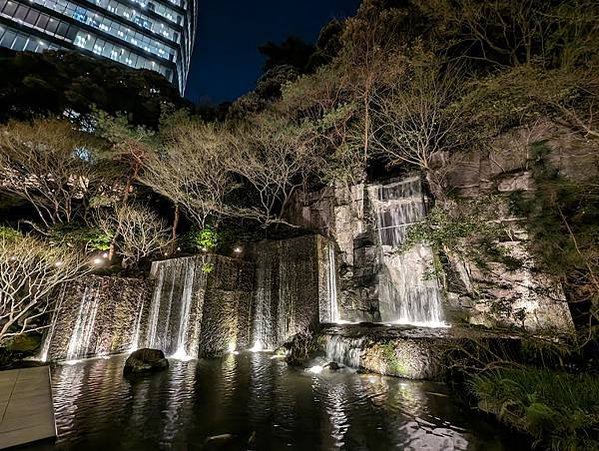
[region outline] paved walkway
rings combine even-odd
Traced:
[[[49,366],[41,367],[0,371],[0,449],[29,443],[40,440],[56,437],[56,430],[51,390]]]

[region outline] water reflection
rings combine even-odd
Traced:
[[[457,406],[444,385],[406,381],[374,375],[325,371],[315,374],[290,368],[283,362],[261,353],[226,354],[222,359],[183,362],[172,360],[168,371],[138,378],[122,378],[124,357],[83,361],[70,366],[58,366],[52,371],[59,440],[53,448],[63,450],[201,450],[206,438],[228,433],[240,449],[273,450],[291,449],[298,450],[386,450],[391,449],[422,450],[508,449],[504,437],[499,437],[496,428]]]

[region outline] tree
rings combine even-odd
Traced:
[[[141,260],[161,250],[168,244],[170,231],[164,220],[151,210],[144,206],[123,205],[114,210],[105,210],[95,214],[95,225],[106,235],[117,237],[116,246],[117,251],[122,257],[123,267],[136,267]]]
[[[433,163],[443,159],[443,153],[456,149],[462,144],[458,138],[458,129],[463,126],[462,110],[452,107],[452,101],[460,96],[464,81],[459,71],[451,67],[445,67],[436,58],[426,54],[418,54],[410,60],[405,62],[407,71],[385,90],[378,93],[375,101],[376,109],[375,120],[376,128],[373,138],[378,150],[391,160],[392,164],[407,163],[425,171],[434,194],[441,195],[441,180],[439,180]]]
[[[235,149],[227,160],[231,172],[237,174],[253,187],[258,197],[258,208],[245,208],[236,210],[236,214],[258,220],[266,226],[272,223],[281,223],[288,202],[295,191],[302,183],[306,176],[315,165],[313,147],[307,140],[304,128],[282,117],[268,112],[254,117],[236,130],[237,138],[233,142]]]
[[[0,343],[13,336],[28,332],[38,331],[46,327],[41,322],[41,317],[59,309],[57,291],[61,286],[86,272],[86,261],[82,255],[64,247],[51,247],[39,240],[30,236],[24,236],[17,233],[6,233],[6,229],[0,229]]]
[[[204,228],[209,215],[219,216],[225,212],[224,202],[225,196],[237,185],[227,164],[230,157],[233,137],[224,125],[184,119],[169,126],[163,134],[164,144],[161,149],[151,154],[145,162],[141,181],[158,193],[171,200],[178,209],[179,205],[200,229]]]
[[[48,227],[57,223],[71,222],[81,208],[85,209],[89,200],[100,186],[100,174],[96,157],[101,144],[90,135],[75,129],[68,121],[57,119],[40,119],[29,123],[12,121],[0,128],[0,190],[25,200],[34,207],[44,225]]]
[[[272,69],[277,66],[286,65],[292,66],[302,73],[307,67],[311,57],[315,50],[313,46],[303,41],[301,38],[290,36],[280,44],[269,41],[258,48],[259,52],[266,58],[263,69],[264,73]]]
[[[95,109],[100,109],[112,115],[124,114],[131,124],[144,125],[153,128],[157,126],[164,105],[172,105],[176,108],[191,107],[190,103],[181,97],[175,87],[156,71],[133,69],[113,61],[86,56],[76,51],[46,51],[42,53],[26,52],[15,52],[1,47],[0,52],[0,66],[2,70],[0,81],[0,97],[2,101],[0,112],[0,122],[5,122],[10,119],[27,120],[41,116],[61,115],[68,112],[79,121],[85,121],[93,115]]]

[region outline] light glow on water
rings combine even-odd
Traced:
[[[170,358],[182,361],[190,361],[195,359],[194,357],[189,355],[186,353],[184,348],[179,348],[176,353],[175,353],[168,357]]]
[[[254,431],[255,449],[267,450],[296,449],[338,449],[361,443],[370,444],[370,449],[441,449],[466,450],[475,448],[502,451],[520,449],[507,442],[509,434],[475,413],[465,411],[449,397],[439,401],[439,394],[449,393],[448,386],[442,384],[352,373],[324,371],[324,360],[313,364],[321,366],[299,378],[296,370],[290,369],[262,353],[250,355],[229,355],[222,358],[172,365],[157,377],[140,378],[135,384],[122,376],[126,355],[114,356],[107,360],[87,359],[76,365],[56,365],[51,368],[54,404],[58,437],[55,449],[123,449],[123,443],[128,451],[143,451],[160,448],[162,444],[195,443],[202,448],[208,438],[232,431]],[[201,418],[218,413],[218,421],[197,422]],[[241,443],[247,447],[249,432]],[[273,421],[272,412],[278,417]]]
[[[323,372],[324,367],[320,365],[315,365],[307,369],[307,373],[308,372],[315,374],[319,374]]]

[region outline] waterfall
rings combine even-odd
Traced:
[[[329,305],[329,322],[334,323],[340,322],[340,318],[337,294],[337,278],[336,255],[335,246],[334,242],[331,241],[327,243],[327,258],[328,262],[327,273],[327,285]]]
[[[181,300],[181,308],[177,338],[176,351],[175,355],[178,357],[183,357],[188,356],[197,357],[198,346],[194,347],[194,343],[191,343],[191,349],[187,349],[186,344],[190,313],[193,295],[193,291],[195,275],[195,265],[191,264],[187,264],[185,269],[184,284]],[[199,343],[195,343],[195,345],[199,345]]]
[[[85,357],[93,352],[90,348],[94,331],[95,321],[99,305],[98,289],[93,287],[86,287],[83,295],[73,331],[69,343],[67,350],[67,360],[74,360]]]
[[[143,298],[143,292],[140,295],[139,310],[136,319],[133,337],[133,341],[131,345],[130,351],[134,351],[138,349],[139,345],[139,338],[144,307],[145,301]]]
[[[59,313],[62,307],[65,295],[67,284],[63,284],[60,292],[59,299],[53,313],[50,325],[48,330],[45,335],[42,347],[37,358],[39,360],[43,362],[47,362],[51,343],[59,317]]]
[[[269,256],[266,252],[258,253],[257,259],[256,274],[256,289],[253,306],[252,319],[252,327],[253,345],[252,350],[258,351],[272,347],[274,343],[272,328],[272,312],[271,308],[272,300],[272,269]]]
[[[190,257],[154,262],[151,269],[151,275],[155,278],[156,283],[150,306],[148,323],[143,339],[139,339],[140,344],[144,342],[146,346],[163,350],[166,354],[178,358],[197,358],[199,349],[199,330],[201,319],[201,315],[207,278],[202,266],[207,262],[207,255],[198,257]]]
[[[382,322],[401,324],[409,324],[427,327],[445,327],[442,305],[442,297],[437,278],[431,272],[434,256],[431,249],[423,244],[418,244],[400,253],[397,248],[404,243],[410,226],[424,219],[426,212],[425,197],[422,190],[422,185],[419,177],[412,177],[386,185],[369,187],[370,197],[376,217],[379,242],[381,249],[381,258],[382,268],[379,275],[378,287],[379,311]]]
[[[362,346],[365,339],[363,338],[348,338],[336,335],[332,336],[326,336],[325,350],[327,359],[356,369],[360,368]]]

